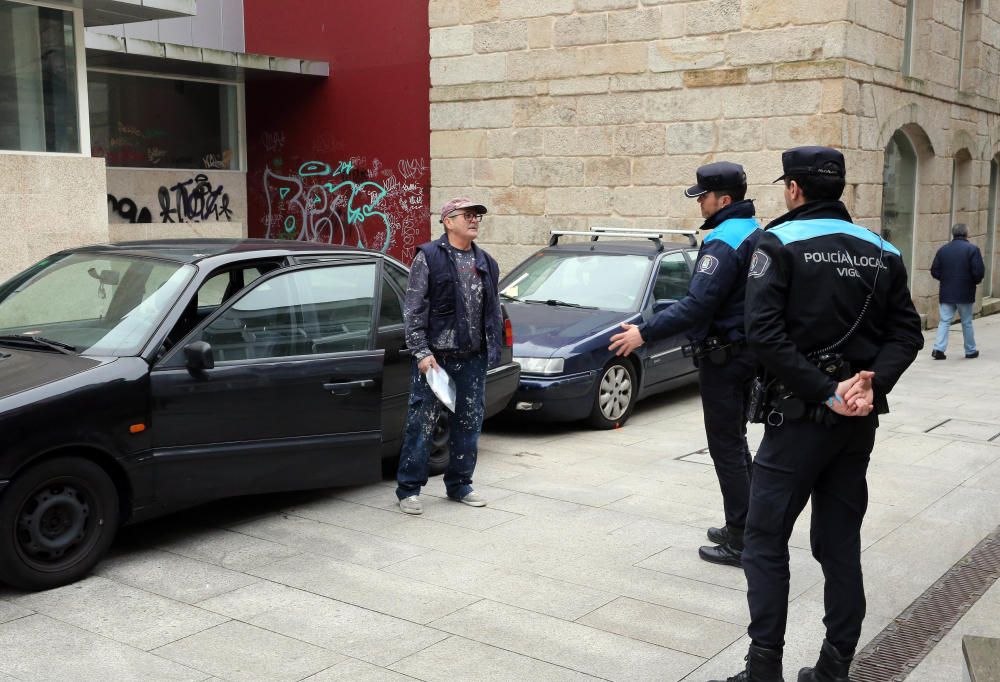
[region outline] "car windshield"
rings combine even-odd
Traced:
[[[46,259],[0,286],[0,337],[3,344],[30,342],[32,337],[63,345],[67,348],[89,355],[120,356],[135,355],[157,327],[195,271],[194,266],[141,257],[87,253],[73,253]]]
[[[587,307],[626,312],[637,310],[648,282],[651,259],[643,255],[611,254],[553,253],[539,252],[506,279],[501,293],[506,297],[528,302]]]

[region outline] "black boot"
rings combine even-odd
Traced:
[[[710,542],[719,545],[725,544],[728,542],[729,538],[728,526],[725,525],[720,528],[710,527],[707,532],[707,536]]]
[[[849,671],[853,656],[843,656],[829,641],[823,640],[821,651],[815,667],[807,667],[800,670],[798,676],[798,682],[849,682]]]
[[[742,567],[743,536],[744,528],[732,527],[727,525],[725,529],[728,537],[726,542],[714,547],[703,546],[698,549],[700,558],[711,563]]]
[[[782,652],[778,650],[765,648],[751,644],[746,659],[746,668],[736,675],[728,678],[725,682],[784,682],[782,675]],[[719,679],[712,682],[724,682]]]

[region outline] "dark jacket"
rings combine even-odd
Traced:
[[[940,282],[940,302],[954,304],[974,302],[976,297],[976,286],[984,279],[985,267],[980,249],[963,237],[955,237],[952,241],[940,248],[935,255],[931,268],[931,275]]]
[[[761,237],[749,271],[746,299],[746,341],[768,373],[778,378],[793,393],[808,402],[820,403],[833,395],[838,383],[815,366],[807,356],[839,342],[858,321],[868,295],[873,294],[869,306],[854,333],[838,348],[854,371],[872,369],[876,411],[888,412],[886,396],[923,346],[920,318],[913,305],[907,283],[907,274],[899,250],[866,228],[852,224],[847,208],[839,202],[811,202],[772,222]]]
[[[499,364],[503,335],[503,325],[498,292],[499,266],[490,255],[473,243],[476,264],[483,286],[483,320],[469,320],[464,301],[459,290],[457,268],[449,249],[446,235],[418,247],[427,262],[427,278],[425,282],[409,282],[404,313],[407,343],[418,359],[432,353],[447,352],[480,352],[482,348],[471,348],[469,324],[480,324],[489,366]]]
[[[747,269],[758,239],[762,232],[754,218],[755,210],[752,201],[744,200],[730,205],[710,217],[700,229],[714,231],[703,240],[686,296],[654,316],[640,329],[644,340],[660,339],[685,331],[692,340],[701,341],[710,336],[717,335],[732,341],[741,341],[744,336],[744,299]]]

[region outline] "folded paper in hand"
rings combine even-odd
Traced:
[[[434,394],[450,412],[455,413],[456,393],[456,386],[454,380],[440,366],[429,368],[425,375],[429,386]]]

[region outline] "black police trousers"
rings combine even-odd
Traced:
[[[794,523],[811,496],[812,504],[810,538],[813,557],[821,564],[825,580],[824,592],[826,639],[845,655],[852,653],[857,645],[866,608],[861,566],[861,527],[868,500],[866,474],[878,420],[873,413],[867,417],[843,418],[832,427],[805,422],[788,422],[776,427],[768,426],[755,459],[742,561],[747,580],[751,622],[747,632],[755,645],[776,649],[783,647],[788,608],[789,578],[788,542]]]
[[[722,494],[726,525],[741,528],[745,526],[748,506],[752,460],[746,438],[746,409],[750,385],[755,372],[755,363],[752,352],[744,350],[724,365],[715,365],[707,358],[699,358],[699,380],[709,452],[714,464]]]

